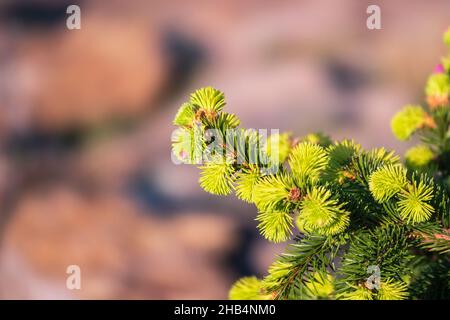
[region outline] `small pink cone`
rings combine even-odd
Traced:
[[[445,70],[442,64],[437,64],[435,68],[434,69],[434,73],[444,73],[445,71]]]

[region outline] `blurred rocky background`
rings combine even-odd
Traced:
[[[128,1],[2,0],[0,7],[0,298],[55,299],[209,299],[226,298],[228,288],[238,277],[251,274],[262,275],[275,256],[285,246],[266,243],[256,231],[255,209],[232,198],[225,199],[205,194],[197,184],[198,172],[194,167],[173,165],[170,155],[171,120],[181,102],[196,88],[210,84],[227,93],[228,111],[238,114],[244,127],[290,130],[297,136],[321,129],[337,139],[348,137],[361,142],[364,147],[385,146],[402,152],[407,146],[395,142],[389,127],[390,118],[403,104],[422,102],[423,84],[444,51],[440,36],[450,23],[450,2],[446,0],[424,1],[413,0],[379,1],[346,0],[337,2],[323,0],[285,1],[222,1],[140,0]],[[366,9],[370,3],[381,6],[382,30],[367,30]],[[67,290],[66,285],[66,267],[75,264],[81,267],[82,290]],[[77,3],[81,8],[81,30],[66,29],[66,6]]]

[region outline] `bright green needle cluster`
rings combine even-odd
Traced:
[[[420,172],[425,172],[434,173],[436,170],[434,163],[436,157],[434,153],[430,147],[426,145],[418,145],[411,148],[406,152],[405,156],[406,160],[406,164],[409,169],[416,170]]]
[[[392,129],[396,137],[400,140],[404,141],[410,138],[412,134],[424,126],[426,119],[426,113],[421,106],[415,106],[409,105],[395,115],[391,123]]]

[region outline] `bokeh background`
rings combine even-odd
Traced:
[[[251,274],[262,275],[284,245],[267,244],[256,231],[255,209],[231,197],[221,198],[206,194],[198,185],[198,169],[187,166],[176,166],[171,162],[170,151],[171,121],[178,107],[195,88],[211,85],[225,92],[228,102],[227,111],[238,114],[244,127],[288,130],[299,136],[320,130],[330,134],[336,139],[353,138],[366,147],[384,146],[403,152],[408,145],[396,143],[389,128],[390,117],[404,104],[422,102],[424,81],[444,53],[441,37],[450,22],[450,2],[446,0],[363,1],[359,0],[250,1],[232,0],[221,1],[151,0],[120,1],[2,0],[0,4],[0,298],[51,299],[226,299],[229,287],[238,277]],[[382,30],[367,30],[366,9],[370,3],[381,6]],[[66,29],[66,8],[70,3],[81,6],[81,30]],[[66,289],[66,267],[73,264],[80,265],[82,290]]]

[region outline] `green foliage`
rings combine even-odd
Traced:
[[[285,162],[290,153],[291,149],[292,142],[291,141],[290,134],[286,133],[281,134],[275,134],[270,136],[267,142],[267,152],[270,157],[277,157],[278,162],[281,163]]]
[[[402,110],[397,113],[392,120],[391,125],[393,131],[395,135],[398,139],[403,141],[409,139],[413,133],[423,126],[426,117],[426,113],[421,106],[416,106],[408,105]]]
[[[349,249],[343,256],[342,265],[339,271],[340,277],[338,287],[340,292],[345,290],[349,287],[356,285],[364,284],[368,278],[368,274],[367,270],[369,266],[377,266],[380,270],[382,274],[381,281],[386,277],[400,280],[411,272],[409,268],[409,264],[412,258],[410,250],[410,243],[408,239],[409,230],[405,227],[399,227],[395,225],[390,225],[368,230],[357,230],[349,242]]]
[[[433,160],[435,159],[435,155],[429,146],[425,145],[418,145],[411,148],[406,152],[405,156],[406,160],[406,164],[409,169],[415,170],[421,172],[426,172],[431,173],[435,171],[435,168]]]
[[[311,283],[317,282],[318,272],[324,277],[328,272],[328,268],[334,268],[334,260],[340,247],[344,243],[341,237],[334,238],[312,235],[302,240],[289,245],[287,251],[283,254],[269,267],[268,274],[262,281],[262,285],[265,291],[273,294],[273,298],[278,299],[306,299],[329,298],[335,293],[330,290],[330,279],[326,276],[327,280],[323,280],[325,288],[321,288],[321,293],[327,292],[328,297],[320,296],[312,296]]]
[[[352,174],[348,170],[352,160],[361,151],[361,147],[357,144],[352,141],[345,140],[332,145],[327,148],[328,156],[328,162],[326,167],[322,175],[322,179],[332,182],[336,182],[341,183]]]
[[[253,199],[256,205],[260,210],[265,211],[270,211],[275,210],[280,207],[291,206],[289,196],[290,192],[295,186],[292,178],[289,174],[285,173],[284,174],[270,175],[263,177],[255,187],[253,195]]]
[[[270,295],[264,295],[262,291],[261,281],[254,277],[246,277],[239,280],[234,284],[230,290],[229,295],[230,300],[264,300],[269,299]]]
[[[437,73],[439,74],[434,74],[429,77],[426,85],[425,92],[427,96],[445,96],[449,94],[450,86],[449,80],[449,76],[447,74],[441,73]]]
[[[377,299],[380,300],[404,300],[408,296],[406,284],[401,282],[397,282],[389,278],[386,282],[382,282],[381,285],[380,289],[377,293]]]
[[[293,220],[292,216],[287,212],[280,210],[273,211],[263,212],[258,215],[256,219],[260,222],[258,225],[258,229],[261,230],[261,234],[268,240],[276,243],[285,241],[289,239],[292,234]]]
[[[230,290],[230,299],[328,299],[371,300],[412,299],[450,299],[450,106],[448,102],[450,56],[442,60],[446,71],[441,70],[429,78],[425,90],[428,107],[409,105],[394,116],[391,125],[396,138],[406,140],[417,134],[422,143],[406,152],[406,167],[394,152],[380,148],[365,150],[352,140],[333,141],[323,134],[311,134],[297,139],[286,133],[273,135],[266,141],[255,131],[239,128],[239,119],[234,115],[224,112],[225,98],[221,92],[210,87],[197,90],[186,103],[182,105],[173,122],[179,127],[173,136],[172,146],[175,157],[185,163],[201,165],[200,185],[208,192],[219,195],[228,195],[234,191],[239,199],[254,204],[259,212],[256,216],[257,228],[263,237],[272,242],[289,242],[285,252],[277,257],[262,280],[252,277],[246,277],[236,282]],[[374,283],[370,270],[380,270]],[[444,37],[445,43],[450,44],[450,28]],[[215,129],[215,136],[209,135],[210,129]]]
[[[183,163],[192,164],[196,164],[200,162],[202,157],[202,153],[204,148],[204,143],[202,139],[203,131],[202,127],[198,124],[194,124],[191,128],[187,128],[181,127],[176,130],[172,138],[172,143],[173,153],[177,159]]]
[[[232,187],[234,168],[230,160],[228,159],[222,159],[217,156],[214,160],[201,167],[201,176],[199,180],[200,186],[206,191],[213,194],[220,195],[228,195],[232,191]]]
[[[191,132],[183,128],[178,128],[174,133],[172,140],[172,147],[173,153],[178,160],[185,162],[187,162],[190,157],[192,146]]]
[[[352,289],[340,295],[339,296],[340,299],[345,300],[374,300],[374,296],[373,292],[365,287],[361,286],[351,286]]]
[[[173,121],[173,124],[179,126],[183,126],[187,127],[191,126],[195,119],[195,116],[196,112],[193,106],[189,103],[184,103],[180,108],[175,117]]]
[[[319,178],[322,171],[326,166],[328,159],[326,151],[319,145],[308,142],[303,142],[293,148],[288,162],[294,176],[299,185],[303,187],[304,186],[315,183]]]
[[[211,87],[207,87],[198,90],[191,95],[189,102],[195,107],[206,111],[213,112],[217,113],[221,111],[225,105],[225,98],[223,93],[218,90]]]
[[[391,279],[389,279],[385,282],[381,282],[380,289],[375,292],[363,286],[356,286],[352,288],[355,290],[344,293],[340,297],[341,299],[346,300],[403,300],[408,297],[407,286],[403,283],[394,281]]]
[[[305,283],[305,291],[308,297],[312,299],[329,299],[333,297],[334,291],[334,280],[331,274],[326,273],[322,272],[315,272]]]
[[[228,129],[233,129],[239,126],[240,122],[239,117],[238,119],[236,115],[223,112],[217,116],[212,119],[205,118],[204,121],[208,127],[216,128],[222,131],[223,132]]]
[[[301,204],[300,209],[300,213],[297,219],[297,223],[304,232],[309,233],[316,233],[320,235],[332,235],[344,231],[349,222],[349,213],[343,208],[343,204],[339,204],[338,200],[332,198],[331,192],[322,186],[312,188],[308,192]]]
[[[450,72],[450,55],[446,56],[448,57],[444,57],[441,59],[441,63],[444,69],[447,73]]]
[[[442,255],[436,259],[430,261],[427,259],[422,259],[418,261],[416,269],[416,275],[409,286],[410,290],[410,298],[417,299],[434,299],[432,300],[447,298],[450,296],[450,263],[446,257]]]
[[[415,223],[422,222],[428,220],[434,212],[434,208],[429,204],[433,197],[433,186],[426,184],[422,181],[418,182],[414,181],[411,185],[408,185],[407,190],[401,192],[399,195],[400,200],[399,200],[398,204],[400,215],[406,222],[410,222]]]
[[[379,169],[372,174],[370,178],[369,184],[370,190],[377,201],[381,202],[385,202],[401,191],[401,190],[407,186],[406,169],[401,165],[388,165]]]
[[[255,185],[257,185],[261,178],[261,174],[259,168],[255,166],[247,169],[243,169],[237,176],[236,185],[235,190],[236,188],[236,196],[242,200],[250,203],[254,202],[253,198]]]
[[[317,144],[323,147],[327,147],[332,144],[330,137],[320,132],[316,133],[311,133],[307,135],[301,141],[310,142],[314,144]]]

